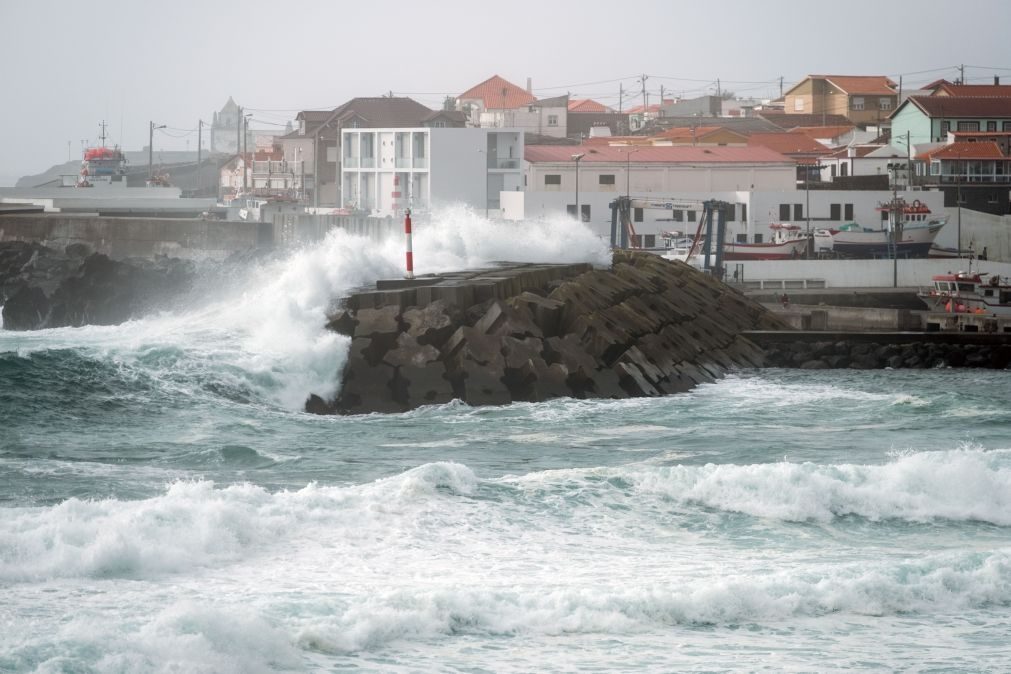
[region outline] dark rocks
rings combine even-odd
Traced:
[[[739,333],[744,329],[782,329],[784,324],[762,308],[721,283],[685,265],[647,254],[618,252],[611,270],[593,270],[584,265],[518,265],[430,278],[405,290],[368,291],[347,299],[343,308],[330,316],[328,327],[353,338],[337,399],[329,403],[311,395],[305,409],[317,413],[356,413],[404,411],[457,398],[471,405],[498,405],[521,401],[541,401],[557,397],[608,398],[661,395],[685,391],[699,383],[712,381],[733,368],[761,365],[765,354]]]
[[[190,288],[195,275],[193,263],[169,258],[150,260],[113,260],[104,255],[92,253],[82,244],[71,244],[64,254],[33,243],[7,242],[0,245],[0,300],[3,304],[4,329],[19,330],[89,325],[114,325],[141,315],[155,306],[164,304],[168,298],[179,296]]]
[[[916,369],[940,367],[968,367],[1006,369],[1011,361],[1011,346],[965,343],[906,342],[892,343],[881,343],[862,341],[850,342],[843,340],[832,342],[812,342],[796,341],[769,344],[765,350],[765,365],[772,367],[797,367],[803,369]]]

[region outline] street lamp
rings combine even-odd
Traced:
[[[575,208],[577,221],[581,221],[580,205],[579,200],[579,162],[585,155],[585,153],[580,153],[576,154],[572,154],[571,158],[575,163]]]
[[[151,180],[153,173],[153,130],[160,129],[166,128],[166,125],[156,125],[153,121],[149,121],[149,158],[148,179]]]
[[[483,156],[483,160],[485,164],[485,199],[486,220],[489,219],[489,166],[490,160],[487,151],[483,149],[478,149],[477,152]]]
[[[637,152],[639,148],[635,147],[625,151],[626,155],[626,198],[630,200],[630,154]]]
[[[243,163],[243,190],[244,192],[248,191],[248,159],[247,152],[248,148],[247,144],[248,132],[248,124],[249,120],[252,116],[252,113],[243,114],[243,130],[242,141]]]

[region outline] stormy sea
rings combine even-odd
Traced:
[[[1011,380],[1006,371],[963,369],[899,370],[743,370],[682,395],[632,400],[572,400],[476,408],[455,402],[396,415],[314,416],[301,411],[308,393],[333,396],[348,342],[323,328],[330,302],[353,288],[401,273],[402,242],[382,244],[336,233],[317,246],[258,263],[185,306],[114,326],[0,332],[0,672],[333,672],[1008,671],[1011,639]],[[607,246],[573,221],[495,225],[464,210],[448,211],[415,231],[415,265],[420,273],[460,269],[497,260],[608,263]]]

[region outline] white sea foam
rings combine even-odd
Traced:
[[[211,482],[177,482],[170,485],[164,495],[140,501],[70,499],[54,507],[9,509],[0,523],[0,581],[26,581],[57,577],[77,576],[141,578],[230,563],[243,558],[246,554],[318,528],[327,529],[326,538],[340,536],[346,542],[374,530],[391,529],[441,494],[470,494],[478,483],[472,471],[460,464],[432,463],[359,487],[319,487],[313,484],[295,492],[270,493],[259,487],[246,484],[219,489]]]
[[[381,243],[335,230],[318,244],[296,251],[284,259],[249,269],[249,276],[235,288],[210,292],[202,304],[183,312],[158,315],[112,327],[48,330],[31,333],[0,333],[0,350],[24,352],[61,348],[82,349],[90,354],[130,364],[157,349],[176,349],[175,356],[164,361],[164,371],[153,370],[152,374],[180,382],[188,375],[196,382],[212,380],[252,390],[266,400],[289,409],[301,409],[309,392],[329,397],[335,394],[348,340],[325,329],[326,312],[332,302],[354,288],[403,273],[404,245],[398,236]],[[567,217],[543,222],[490,223],[466,208],[451,208],[434,215],[431,222],[416,226],[414,245],[415,272],[419,274],[443,272],[484,265],[500,260],[523,262],[590,262],[597,265],[609,264],[610,254],[606,244],[581,224]]]
[[[921,522],[938,519],[987,522],[1011,527],[1011,451],[958,450],[905,454],[884,465],[833,465],[778,463],[739,466],[735,465],[675,466],[652,470],[633,476],[640,489],[661,494],[680,503],[696,503],[713,508],[793,521],[815,520],[828,521],[835,517],[855,515],[873,520],[898,519]]]
[[[1007,550],[984,554],[962,553],[930,556],[917,562],[884,562],[839,567],[802,575],[787,571],[762,577],[728,572],[719,576],[681,579],[673,584],[653,577],[623,584],[599,577],[593,585],[560,583],[551,588],[494,588],[440,587],[435,589],[379,591],[352,599],[343,611],[308,623],[300,629],[298,641],[303,647],[334,652],[373,650],[399,639],[426,639],[438,635],[562,635],[576,633],[630,633],[671,625],[720,625],[842,613],[879,616],[918,612],[949,612],[1002,604],[1011,600],[1011,556]]]

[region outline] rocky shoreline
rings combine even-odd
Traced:
[[[3,305],[3,328],[7,330],[28,330],[89,325],[115,325],[140,316],[157,306],[161,306],[190,290],[196,274],[195,263],[174,258],[116,260],[92,251],[84,244],[73,244],[61,252],[34,242],[0,242],[0,301]]]

